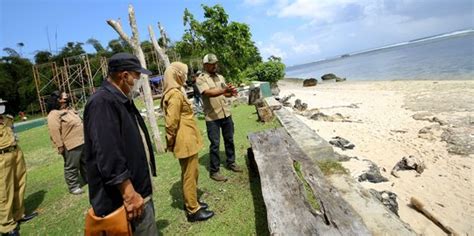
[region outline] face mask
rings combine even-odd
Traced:
[[[0,105],[0,114],[3,114],[5,111],[5,105],[1,104],[3,105]]]
[[[137,92],[140,86],[139,87],[141,80],[138,80],[132,79],[133,84],[131,87],[127,81],[124,81],[125,85],[127,86],[129,91],[128,94],[126,94],[129,99],[132,100],[133,100],[135,94],[138,94],[138,92]]]

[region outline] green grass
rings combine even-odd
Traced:
[[[230,178],[226,183],[216,182],[210,179],[207,169],[209,161],[208,150],[209,144],[203,117],[199,117],[198,124],[203,136],[205,146],[199,154],[199,169],[200,175],[198,187],[201,199],[208,203],[211,209],[217,214],[209,221],[196,223],[188,223],[182,208],[183,203],[181,189],[179,162],[169,153],[156,156],[158,176],[154,180],[154,202],[158,229],[162,234],[169,235],[195,234],[200,235],[268,235],[268,230],[265,207],[261,193],[259,180],[247,168],[243,168],[245,173],[233,173],[222,167],[221,172]],[[24,152],[28,168],[27,174],[26,207],[27,213],[36,210],[41,214],[31,221],[21,225],[21,234],[26,235],[83,235],[84,217],[89,206],[87,194],[77,196],[69,194],[63,176],[63,160],[52,147],[46,126],[42,126],[20,133],[20,145]],[[236,162],[243,167],[247,166],[246,150],[250,145],[247,139],[248,133],[280,126],[276,122],[264,124],[257,122],[254,106],[241,105],[233,109],[233,118],[235,125],[235,132]],[[163,120],[159,119],[160,134],[164,134]],[[221,159],[224,164],[223,142],[221,139]]]
[[[294,169],[297,174],[298,178],[303,184],[305,192],[305,195],[306,199],[314,210],[320,211],[321,209],[318,201],[312,189],[306,180],[305,181],[304,175],[301,169],[301,165],[299,162],[295,161],[294,160],[293,165]]]
[[[333,160],[320,160],[322,161],[317,161],[317,163],[324,175],[341,174],[347,174],[347,170],[342,166],[340,162]]]

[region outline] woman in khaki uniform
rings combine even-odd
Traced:
[[[203,145],[201,134],[196,123],[190,101],[188,100],[183,87],[187,78],[188,68],[186,65],[180,62],[174,62],[166,68],[164,75],[163,96],[161,106],[165,113],[166,131],[167,151],[173,152],[175,157],[179,160],[182,172],[181,176],[183,193],[187,217],[190,222],[207,220],[215,214],[211,211],[207,210],[207,204],[199,202],[197,196],[198,168],[198,153]]]
[[[48,115],[47,119],[50,136],[54,146],[58,150],[58,154],[62,155],[64,159],[64,175],[66,183],[71,194],[81,194],[84,192],[81,188],[85,183],[86,177],[85,162],[83,153],[84,135],[82,120],[79,116],[76,110],[69,107],[69,99],[67,93],[53,92],[49,101],[48,102]]]

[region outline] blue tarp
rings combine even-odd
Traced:
[[[160,83],[160,81],[164,78],[161,76],[155,76],[157,77],[150,78],[150,82],[155,83]]]

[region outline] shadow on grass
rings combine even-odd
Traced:
[[[162,231],[169,225],[169,221],[167,220],[159,220],[157,221],[156,222],[156,226],[158,231],[158,235],[163,235],[163,232]]]
[[[170,194],[172,198],[172,202],[171,207],[178,209],[184,210],[184,202],[182,188],[182,182],[180,181],[176,181],[172,186],[170,190]],[[198,201],[204,192],[203,191],[199,189],[199,185],[197,191]]]
[[[256,163],[253,154],[250,147],[247,151],[246,159],[246,164],[248,168],[249,186],[252,194],[252,198],[254,206],[254,215],[255,219],[256,235],[269,235],[267,217],[266,213],[266,209],[263,198],[261,188],[261,184]]]
[[[208,172],[210,171],[210,166],[209,168],[210,162],[210,157],[209,153],[207,153],[203,155],[199,158],[199,164],[205,167]],[[227,159],[226,155],[224,151],[220,151],[219,154],[221,165],[222,168],[222,163],[226,164],[225,163],[226,158]]]
[[[25,200],[25,214],[27,214],[27,215],[33,212],[38,208],[45,198],[46,192],[45,190],[41,190],[29,195]]]

